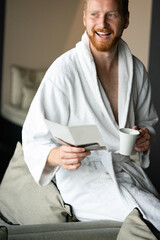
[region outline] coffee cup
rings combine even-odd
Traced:
[[[120,136],[120,154],[122,155],[129,156],[133,154],[134,148],[137,138],[140,133],[139,131],[134,129],[128,128],[121,128],[120,130],[119,128]]]

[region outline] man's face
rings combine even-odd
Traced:
[[[84,12],[83,20],[86,28],[86,30],[90,40],[91,46],[95,48],[99,51],[108,51],[115,47],[121,36],[122,34],[124,29],[127,28],[129,21],[129,16],[123,17],[119,10],[118,1],[116,0],[89,0],[87,5],[87,9]]]

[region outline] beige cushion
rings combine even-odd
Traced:
[[[46,71],[45,69],[31,69],[23,67],[16,65],[12,65],[11,68],[11,81],[10,102],[12,105],[12,106],[24,109],[28,109],[33,98],[39,86]],[[27,88],[28,91],[26,91]],[[32,88],[32,92],[31,90]]]
[[[29,224],[55,223],[63,222],[67,221],[68,214],[71,215],[71,211],[70,206],[64,204],[59,192],[53,183],[43,187],[38,186],[31,175],[24,160],[22,147],[20,143],[18,142],[13,156],[7,169],[1,184],[0,189],[0,211],[7,219],[13,223],[24,224],[24,225]]]
[[[28,110],[33,99],[36,93],[36,90],[33,88],[25,86],[23,86],[22,89],[22,93],[21,108],[24,110]]]
[[[4,226],[0,226],[0,240],[8,240],[8,232],[6,227]]]
[[[117,237],[117,240],[143,240],[141,239],[148,240],[157,240],[157,239],[153,234],[149,228],[143,220],[141,216],[141,215],[137,209],[134,209],[128,216],[123,223],[121,228]]]

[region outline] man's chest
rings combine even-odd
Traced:
[[[100,79],[102,85],[107,97],[109,101],[115,118],[118,124],[118,74],[114,74],[112,75],[107,76],[105,75],[101,76]]]

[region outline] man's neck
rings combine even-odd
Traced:
[[[105,69],[105,71],[110,72],[113,67],[114,67],[116,63],[117,64],[118,57],[118,53],[117,46],[115,46],[115,48],[105,52],[101,52],[97,50],[91,45],[90,44],[90,48],[96,65],[97,71],[100,71],[101,69]]]

